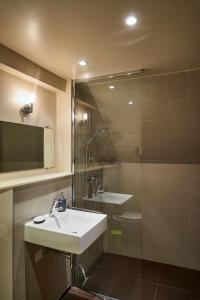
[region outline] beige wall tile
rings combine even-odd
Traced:
[[[190,239],[185,239],[184,242],[184,249],[183,247],[184,255],[184,263],[185,267],[186,267],[198,270],[200,269],[200,259],[199,255],[200,251],[199,239],[198,241]]]
[[[37,185],[27,188],[19,188],[15,190],[14,195],[14,221],[17,222],[23,220],[27,220],[27,219],[39,214],[43,214],[47,213],[50,206],[53,200],[57,195],[59,193],[63,191],[69,200],[71,189],[66,187],[69,183],[68,179],[64,180],[58,180],[51,183]]]
[[[167,134],[169,131],[169,127],[170,123],[169,122],[169,118],[163,118],[159,116],[159,117],[153,120],[150,120],[142,121],[142,135],[145,134]]]
[[[189,98],[189,85],[188,74],[187,72],[183,72],[181,73],[167,74],[167,81],[168,89],[167,87],[168,95],[168,100],[171,101],[177,101],[188,100]]]
[[[149,102],[142,104],[141,112],[141,116],[142,120],[151,120],[157,118],[158,116],[161,117],[168,117],[169,112],[169,108],[167,100],[164,104],[163,102],[153,103]]]

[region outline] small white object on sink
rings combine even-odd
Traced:
[[[33,222],[36,224],[40,224],[44,222],[45,222],[45,217],[43,216],[37,216],[33,218]]]
[[[36,224],[32,221],[25,224],[25,233],[24,237],[25,241],[43,246],[62,251],[69,253],[80,254],[84,252],[107,228],[107,216],[104,214],[95,213],[82,211],[70,209],[66,209],[66,211],[61,213],[57,213],[55,216],[51,217],[49,215],[45,215],[45,222],[40,224]]]

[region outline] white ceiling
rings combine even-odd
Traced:
[[[95,76],[141,68],[157,73],[175,71],[200,67],[200,0],[56,0],[0,0],[0,42],[31,60],[64,78],[77,78],[91,76]],[[134,28],[127,28],[124,23],[124,17],[131,13],[135,14],[140,20]],[[89,63],[87,67],[81,68],[77,63],[81,58],[85,58]]]

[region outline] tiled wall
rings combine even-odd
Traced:
[[[200,227],[199,215],[200,211],[200,191],[199,187],[200,177],[200,136],[199,132],[200,120],[200,71],[194,71],[192,72],[185,72],[144,79],[143,83],[142,110],[142,147],[143,151],[142,160],[142,181],[144,225],[143,229],[143,252],[144,258],[196,269],[200,269],[200,259],[199,257],[200,245],[199,239]]]
[[[53,200],[57,194],[64,190],[67,199],[71,199],[71,178],[66,178],[26,187],[14,189],[14,271],[14,292],[13,290],[14,300],[53,300],[58,299],[71,283],[71,277],[69,263],[63,256],[60,256],[54,252],[33,244],[24,243],[24,224],[35,216],[48,213]],[[42,258],[37,262],[37,258],[42,252]]]
[[[97,148],[101,148],[98,158],[100,160],[123,162],[140,162],[140,158],[139,154],[141,143],[141,79],[132,79],[128,80],[117,81],[112,83],[116,88],[112,90],[109,89],[110,82],[97,84],[89,83],[89,88],[93,97],[93,101],[98,110],[98,113],[94,121],[96,128],[104,127],[108,127],[108,132],[103,139],[97,139],[96,142]],[[133,105],[128,105],[129,101],[133,101]],[[82,87],[84,94],[85,87]]]
[[[200,136],[199,132],[200,110],[200,71],[194,71],[192,72],[185,72],[163,76],[143,79],[142,84],[142,141],[143,153],[142,162],[158,162],[181,163],[200,163]]]
[[[111,81],[115,87],[114,91],[109,89],[110,82],[89,82],[86,87],[82,86],[83,97],[87,90],[86,101],[89,94],[90,100],[97,107],[100,116],[95,123],[97,127],[108,127],[109,133],[107,141],[98,140],[97,144],[101,154],[100,159],[114,160],[120,163],[120,169],[104,170],[104,183],[108,191],[135,194],[131,201],[122,210],[138,210],[143,212],[143,240],[134,238],[140,234],[140,226],[138,232],[133,234],[134,222],[125,228],[130,242],[122,241],[121,253],[135,257],[139,255],[138,248],[143,258],[200,270],[200,261],[199,257],[200,245],[199,239],[200,227],[199,217],[200,213],[200,132],[200,70],[169,74]],[[129,105],[130,100],[133,104]]]
[[[196,164],[142,164],[143,184],[143,214],[144,218],[143,227],[143,254],[144,258],[152,260],[200,270],[200,240],[199,242],[200,226],[200,165]]]
[[[102,141],[102,155],[104,159],[104,150],[107,156],[111,153],[115,155],[115,160],[123,162],[158,162],[181,163],[195,163],[200,162],[200,141],[199,126],[200,104],[200,71],[185,72],[125,80],[113,82],[115,89],[111,91],[108,87],[110,82],[99,84],[88,84],[93,101],[98,108],[100,118],[95,120],[96,127],[100,127],[105,126],[109,128],[109,138],[106,143]],[[132,105],[127,104],[132,101]],[[142,146],[142,154],[140,148]],[[83,91],[86,88],[82,87]]]
[[[126,211],[131,212],[141,212],[141,181],[142,171],[140,163],[119,163],[118,165],[114,165],[112,168],[104,169],[104,182],[105,190],[111,192],[133,195],[131,199],[122,205],[109,205],[105,211],[109,213],[110,218],[108,218],[108,228],[105,241],[105,248],[106,252],[108,252],[127,256],[129,257],[142,258],[142,224],[141,219],[129,221],[131,220],[116,219],[115,216],[121,214]],[[112,230],[116,230],[122,233],[118,235],[112,234]]]

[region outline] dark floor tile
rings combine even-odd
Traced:
[[[134,279],[121,276],[116,282],[111,292],[111,297],[113,297],[122,300],[153,300],[155,295],[156,287],[156,285],[152,283],[143,281],[139,279]]]
[[[160,283],[167,286],[188,290],[200,293],[200,272],[198,271],[187,269],[169,265],[164,265],[163,263],[161,274],[159,279],[159,283]]]
[[[118,276],[119,276],[117,271],[111,267],[112,268],[108,268],[100,265],[97,265],[95,269],[89,277],[89,278],[84,287],[86,290],[102,294],[107,295],[109,295],[111,291],[117,277]]]
[[[200,286],[200,272],[168,265],[132,258],[130,258],[118,255],[108,254],[104,254],[93,268],[89,271],[89,279],[84,287],[86,290],[114,297],[123,300],[132,300],[145,299],[152,300],[155,292],[156,284],[159,283],[158,297],[164,297],[158,299],[176,299],[191,300],[199,300]],[[162,285],[167,287],[161,288]],[[181,288],[184,291],[180,291]],[[186,296],[191,298],[185,298]]]
[[[200,300],[200,295],[198,294],[187,291],[171,288],[167,287],[159,286],[157,291],[155,300]]]
[[[98,262],[98,265],[101,266],[111,269],[109,268],[113,267],[111,268],[116,268],[120,269],[126,264],[129,259],[128,257],[119,255],[106,253],[107,254],[102,255]]]
[[[129,259],[123,270],[121,274],[128,277],[135,278],[135,277],[141,279],[148,281],[155,282],[155,284],[158,280],[160,276],[161,268],[161,264],[153,262],[138,259],[130,258]]]

